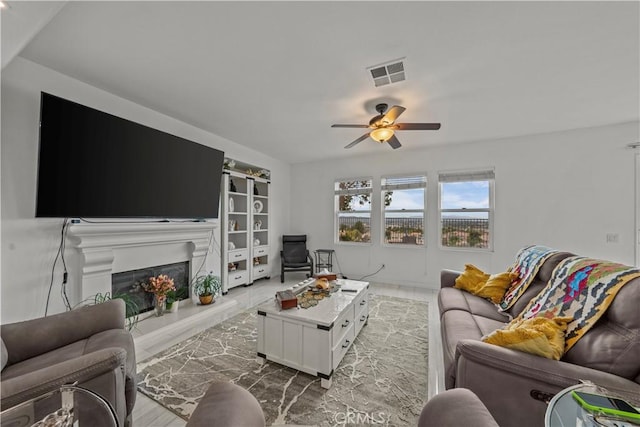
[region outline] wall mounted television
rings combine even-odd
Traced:
[[[218,217],[220,188],[224,157],[224,152],[43,92],[41,96],[40,131],[36,209],[36,217],[81,218],[119,218],[206,219]]]

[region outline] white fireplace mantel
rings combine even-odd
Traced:
[[[111,292],[112,274],[120,272],[185,261],[190,261],[190,278],[194,276],[204,264],[214,230],[218,227],[218,220],[203,222],[143,222],[139,223],[123,222],[101,223],[86,223],[70,224],[68,231],[68,237],[71,245],[77,249],[77,257],[73,260],[76,268],[72,269],[80,302],[99,293]]]

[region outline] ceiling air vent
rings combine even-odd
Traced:
[[[390,62],[369,67],[366,69],[370,72],[376,87],[398,82],[405,80],[405,72],[403,60],[404,58],[391,61]]]

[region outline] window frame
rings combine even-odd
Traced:
[[[340,245],[369,246],[373,244],[373,240],[371,235],[368,241],[346,241],[340,240],[340,213],[345,211],[340,211],[340,195],[353,194],[351,195],[368,194],[369,196],[369,210],[355,211],[354,212],[368,213],[369,228],[369,232],[372,233],[372,224],[373,188],[373,177],[352,177],[350,178],[339,178],[334,180],[334,225],[333,230],[334,243]],[[337,188],[340,182],[354,182],[356,181],[366,181],[370,184],[368,188],[348,190],[341,190]]]
[[[495,168],[483,168],[481,169],[446,171],[438,171],[438,247],[443,250],[465,251],[494,252],[494,229],[495,207]],[[443,213],[459,213],[475,213],[486,212],[488,217],[488,239],[487,248],[466,246],[462,247],[443,245]],[[489,208],[470,208],[442,209],[442,184],[449,182],[473,182],[488,181],[488,193]],[[448,177],[444,182],[441,177]],[[466,177],[468,179],[460,179]]]
[[[426,172],[396,175],[387,175],[380,178],[380,219],[380,242],[383,247],[394,247],[423,249],[427,247],[427,235],[426,231],[427,227],[426,221],[427,203],[427,192],[428,176]],[[386,214],[396,212],[415,213],[422,213],[422,243],[390,243],[386,241]],[[422,209],[411,209],[389,210],[385,209],[384,194],[386,191],[399,191],[420,188],[423,190],[423,205]],[[405,179],[409,180],[413,178],[421,179],[412,183],[395,183],[388,184],[386,180],[394,180]]]

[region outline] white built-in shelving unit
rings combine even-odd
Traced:
[[[270,235],[269,231],[270,219],[270,204],[269,195],[270,189],[269,172],[259,168],[235,161],[235,167],[224,170],[221,195],[221,257],[222,261],[221,272],[224,293],[228,292],[231,288],[242,285],[246,286],[261,278],[270,278]]]

